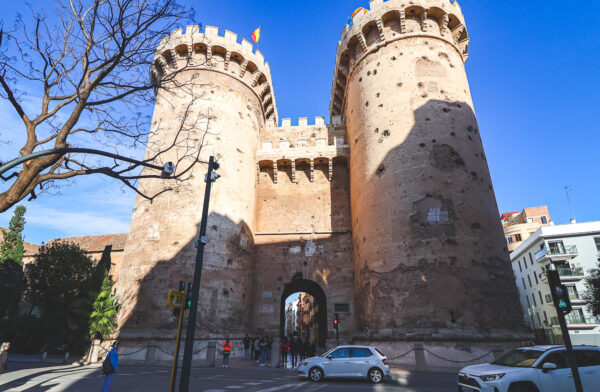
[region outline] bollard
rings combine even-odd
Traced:
[[[90,349],[90,352],[87,363],[90,364],[96,363],[98,360],[99,353],[100,347],[100,341],[99,339],[95,339],[92,341],[92,345]]]
[[[494,359],[498,359],[504,352],[502,345],[498,344],[494,344],[492,347],[492,351],[494,358]]]
[[[44,362],[46,361],[47,357],[47,352],[45,351],[44,350],[41,354],[41,361]]]
[[[276,368],[280,367],[280,339],[278,338],[274,338],[272,342],[271,351],[271,367]]]
[[[216,352],[217,342],[211,341],[208,342],[206,358],[207,366],[210,367],[215,367],[216,361]]]
[[[426,365],[425,356],[424,346],[423,343],[415,343],[413,349],[414,347],[415,357],[416,367],[417,371],[421,371],[425,369]]]
[[[156,346],[152,345],[149,345],[146,349],[145,358],[144,362],[147,364],[151,364],[154,362],[155,358]]]
[[[67,364],[69,360],[70,354],[67,350],[64,354],[63,363],[66,364]]]

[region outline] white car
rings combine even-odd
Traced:
[[[566,351],[564,346],[532,346],[519,348],[509,352],[490,364],[475,365],[466,367],[459,372],[458,379],[458,392],[575,392],[572,373],[566,357]],[[583,386],[584,392],[591,392],[600,391],[600,347],[590,346],[574,346],[575,356]]]
[[[390,378],[390,367],[388,366],[386,356],[374,347],[364,346],[339,346],[328,351],[319,357],[315,357],[302,361],[298,367],[299,377],[309,378],[313,382],[321,381],[324,378],[348,378],[367,379],[373,383],[380,383]]]

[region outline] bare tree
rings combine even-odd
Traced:
[[[193,11],[179,5],[173,0],[57,0],[58,12],[52,24],[48,18],[32,12],[32,18],[18,17],[12,30],[0,30],[0,98],[7,100],[23,122],[26,139],[18,152],[24,156],[43,149],[102,144],[107,149],[146,147],[144,162],[162,166],[168,159],[175,164],[175,173],[160,190],[147,193],[138,187],[139,178],[160,178],[160,173],[142,169],[139,164],[90,159],[82,155],[58,153],[29,160],[13,172],[2,177],[6,185],[0,196],[0,213],[28,196],[32,199],[65,181],[81,175],[102,174],[119,180],[149,200],[175,187],[190,178],[192,167],[198,163],[204,138],[209,126],[209,113],[197,113],[192,109],[196,99],[203,99],[202,94],[194,94],[197,86],[190,85],[187,94],[189,106],[185,109],[178,129],[169,131],[175,135],[169,143],[151,145],[151,132],[162,132],[160,121],[151,124],[151,109],[155,101],[155,92],[160,93],[167,84],[172,94],[176,94],[174,87],[180,88],[176,71],[168,76],[150,77],[155,51],[162,38],[170,33],[176,26],[190,20]]]

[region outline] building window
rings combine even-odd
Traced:
[[[538,276],[537,278],[537,273],[534,271],[533,275],[537,286],[538,283],[539,285]]]
[[[532,293],[532,297],[534,306],[538,306],[537,305],[536,299],[534,293]]]
[[[513,242],[513,240],[512,236],[508,236],[510,237],[506,237],[506,240],[508,244],[512,244]]]
[[[552,301],[552,296],[550,295],[545,295],[546,304],[547,303],[551,303]]]
[[[529,223],[534,223],[534,219],[532,218],[526,218],[526,222]]]
[[[526,290],[526,284],[523,276],[522,279],[524,290]]]
[[[522,241],[522,237],[521,234],[515,234],[514,238],[516,242],[520,242]]]
[[[574,324],[585,324],[586,322],[585,318],[581,309],[573,309],[571,313],[566,317],[567,319],[567,323]]]
[[[596,246],[598,252],[600,252],[600,237],[596,237],[594,238]]]
[[[526,269],[528,268],[528,266],[526,262],[526,260],[524,257],[523,262],[523,263]]]
[[[527,275],[528,280],[529,284],[530,289],[532,287],[532,283],[531,279],[529,275]]]
[[[539,313],[536,313],[537,318],[538,322],[538,323],[540,326],[541,328],[542,324],[541,319],[539,315]]]
[[[532,267],[534,263],[534,262],[531,252],[530,254],[529,252],[529,256]]]
[[[547,326],[548,322],[548,319],[546,311],[543,311],[545,323]]]
[[[531,306],[531,302],[530,304],[529,298],[530,297],[526,296],[527,304],[528,304],[528,308],[532,307]]]
[[[542,296],[541,291],[538,291],[539,294],[540,304],[544,305],[542,304],[544,304]]]
[[[567,288],[570,300],[571,299],[580,299],[577,289],[575,286],[567,286]]]
[[[518,264],[519,266],[520,272],[522,272],[522,268],[520,260],[518,260]]]
[[[542,224],[547,224],[548,222],[547,218],[546,216],[542,216],[541,219]]]
[[[562,241],[554,241],[552,242],[548,242],[549,253],[552,254],[563,254],[565,253],[565,249],[564,245]]]

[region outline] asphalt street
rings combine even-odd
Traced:
[[[234,363],[230,368],[193,369],[191,379],[191,390],[201,392],[227,392],[231,391],[258,392],[299,391],[345,391],[352,392],[375,391],[412,392],[447,392],[456,390],[456,376],[452,374],[425,374],[404,372],[393,375],[393,379],[383,384],[373,385],[366,381],[353,381],[337,380],[314,383],[298,378],[293,370],[288,370],[256,367],[242,362],[238,367]],[[25,392],[99,391],[103,380],[100,366],[44,366],[40,364],[27,364],[11,363],[9,372],[0,376],[0,391]],[[170,373],[170,369],[163,367],[145,367],[121,366],[110,391],[168,391]]]

